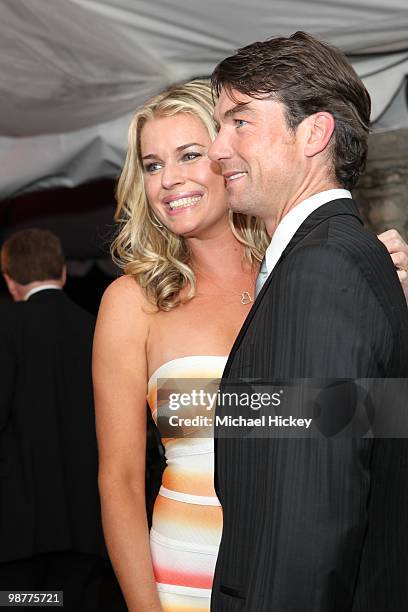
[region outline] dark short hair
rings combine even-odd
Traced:
[[[35,281],[41,281],[51,279],[60,279],[65,261],[61,242],[59,238],[50,231],[41,229],[32,228],[19,231],[11,235],[3,244],[1,254],[1,260],[2,272],[7,274],[15,281],[20,284],[25,285]]]
[[[368,144],[369,123],[371,107],[370,97],[364,85],[342,52],[338,49],[317,39],[305,32],[297,32],[289,37],[277,37],[261,42],[256,42],[239,49],[235,55],[226,58],[217,65],[212,76],[212,86],[218,96],[224,87],[230,96],[233,89],[254,98],[262,98],[266,96],[284,104],[287,127],[294,131],[305,118],[319,111],[326,111],[332,114],[335,120],[334,138],[330,149],[336,180],[348,190],[354,186],[365,167]]]

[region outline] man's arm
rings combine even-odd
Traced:
[[[276,282],[274,294],[280,296],[279,302],[286,305],[286,310],[280,309],[273,334],[280,347],[280,356],[278,372],[280,376],[351,378],[381,376],[391,352],[393,339],[391,326],[386,313],[386,300],[390,301],[394,308],[402,304],[400,292],[391,265],[380,251],[358,252],[355,258],[335,246],[317,244],[300,248],[282,263]],[[365,262],[360,261],[362,257],[366,258]]]
[[[359,576],[361,557],[368,528],[367,511],[375,475],[371,471],[372,440],[342,437],[305,440],[271,440],[269,453],[274,459],[268,467],[268,481],[274,506],[271,510],[266,532],[271,536],[273,579],[269,585],[262,567],[257,567],[253,579],[254,591],[261,592],[262,584],[267,585],[269,609],[322,612],[351,609],[354,587]],[[301,248],[283,263],[276,280],[274,296],[287,305],[286,309],[278,304],[279,316],[271,321],[273,340],[279,347],[280,370],[269,374],[282,377],[337,378],[378,377],[386,373],[392,349],[393,333],[383,307],[361,270],[348,255],[335,248],[324,245]],[[322,410],[330,412],[330,406],[322,406]]]

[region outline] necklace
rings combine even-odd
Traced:
[[[253,303],[253,299],[251,295],[248,291],[244,290],[242,290],[240,298],[240,301],[242,305],[247,305]],[[213,299],[214,298],[229,297],[232,295],[230,294],[221,294],[223,293],[212,294],[206,293],[205,295],[203,294],[196,294],[195,298],[200,297],[204,297]],[[234,300],[236,299],[235,297]]]
[[[205,297],[222,297],[225,293],[225,287],[221,287],[210,275],[200,270],[201,275],[209,280],[213,286],[220,290],[217,295],[213,295],[206,292]],[[250,292],[246,290],[241,290],[240,301],[242,305],[247,305],[253,303],[253,298]],[[236,295],[234,290],[233,292],[228,293],[228,296],[232,295]]]
[[[245,305],[249,304],[253,302],[253,300],[249,292],[247,291],[242,291],[241,296],[241,304]]]

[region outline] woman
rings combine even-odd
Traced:
[[[154,417],[157,378],[219,378],[236,335],[251,306],[259,263],[269,241],[261,224],[254,219],[228,213],[223,179],[217,166],[208,159],[207,151],[215,135],[212,119],[213,103],[209,86],[202,80],[169,89],[152,99],[135,116],[129,129],[129,150],[119,183],[117,217],[122,227],[114,245],[115,256],[126,272],[108,288],[101,303],[94,343],[94,372],[100,463],[100,486],[104,527],[109,552],[130,612],[153,611],[209,610],[211,586],[222,525],[221,510],[213,488],[213,442],[207,438],[191,437],[165,440],[167,464],[160,493],[155,504],[150,543],[145,512],[145,403],[147,394]]]

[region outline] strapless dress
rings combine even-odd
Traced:
[[[180,612],[209,611],[212,584],[222,529],[222,510],[214,489],[214,437],[200,437],[196,429],[192,438],[189,432],[184,432],[187,437],[167,438],[163,439],[167,464],[163,474],[162,484],[154,507],[150,537],[150,543],[154,572],[163,612]],[[227,357],[215,356],[189,356],[175,359],[165,363],[154,372],[149,381],[147,398],[153,418],[157,423],[157,386],[163,379],[221,379]],[[178,415],[182,416],[182,407]]]

